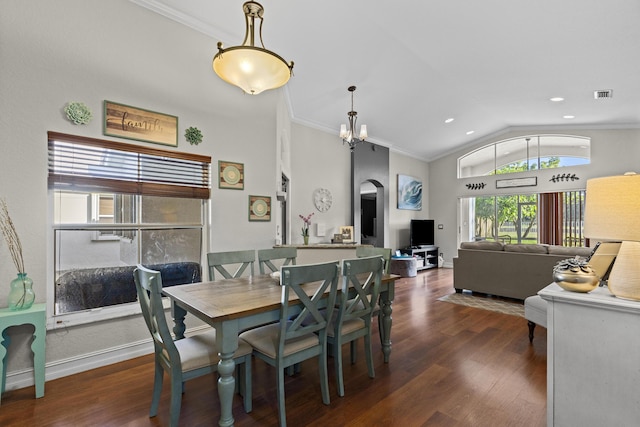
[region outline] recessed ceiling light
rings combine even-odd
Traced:
[[[449,123],[453,122],[454,120],[454,118],[449,118],[445,120],[444,123],[448,124]]]
[[[474,133],[476,131],[471,130],[471,131],[466,132],[467,135],[470,135]]]
[[[563,118],[566,119],[573,119],[576,117],[573,115],[564,115]]]
[[[550,98],[550,101],[555,102],[559,102],[564,101],[564,98],[562,97],[554,97]]]

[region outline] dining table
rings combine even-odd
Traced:
[[[167,287],[163,288],[163,294],[170,298],[172,316],[174,320],[174,334],[176,339],[184,338],[186,328],[184,321],[188,312],[216,329],[216,345],[219,351],[220,360],[218,364],[218,395],[220,403],[220,413],[219,426],[226,427],[233,426],[232,402],[235,391],[235,369],[234,354],[238,346],[238,336],[244,330],[279,320],[282,291],[279,276],[265,274]],[[395,280],[401,277],[393,274],[384,274],[382,278],[379,299],[379,330],[381,345],[385,363],[389,362],[391,350],[392,303],[394,298]],[[292,310],[302,305],[296,296],[291,296],[289,302]],[[309,295],[315,289],[313,284],[309,284]]]

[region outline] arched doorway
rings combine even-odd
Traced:
[[[378,247],[384,247],[384,188],[377,180],[366,180],[360,184],[360,222],[361,244],[369,244]]]

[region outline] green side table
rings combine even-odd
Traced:
[[[35,393],[36,398],[44,397],[45,371],[45,359],[46,317],[46,304],[40,303],[38,304],[33,304],[31,308],[24,310],[13,311],[8,308],[4,308],[0,309],[0,331],[2,335],[2,345],[0,345],[0,371],[1,381],[0,398],[5,389],[6,377],[6,371],[5,366],[7,354],[11,339],[7,333],[7,329],[12,326],[17,326],[27,324],[35,326],[34,337],[31,347],[34,357]]]

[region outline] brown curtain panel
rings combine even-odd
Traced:
[[[539,198],[540,202],[540,210],[539,214],[540,218],[539,237],[540,243],[555,245],[562,245],[563,239],[563,193],[542,193]]]

